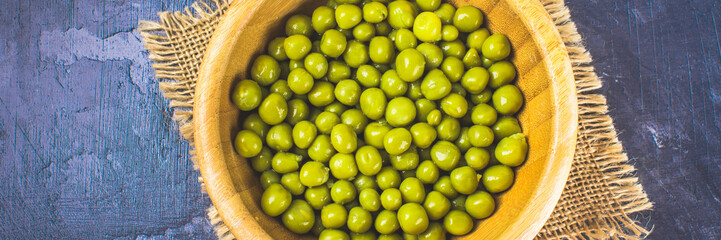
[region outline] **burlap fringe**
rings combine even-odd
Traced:
[[[591,216],[573,217],[575,213],[566,205],[558,204],[551,217],[536,238],[541,239],[642,239],[650,232],[627,214],[651,209],[652,205],[634,175],[636,169],[627,163],[628,159],[617,136],[612,120],[607,114],[606,97],[592,92],[601,87],[602,83],[594,71],[590,54],[586,51],[576,27],[570,18],[570,13],[563,0],[540,0],[554,21],[566,45],[572,64],[577,87],[579,110],[579,141],[570,179],[583,177],[573,173],[587,171],[577,169],[580,165],[591,164],[602,173],[602,180],[607,185],[613,202],[603,204],[620,206],[621,212],[606,212]],[[173,111],[173,120],[177,122],[182,136],[193,145],[193,119],[192,115],[194,92],[199,65],[187,65],[189,55],[195,57],[203,56],[207,42],[191,43],[179,40],[184,38],[185,32],[198,32],[198,26],[204,26],[203,32],[207,35],[212,33],[232,0],[207,0],[196,2],[181,12],[160,12],[160,22],[140,21],[139,28],[150,55],[157,78],[161,80],[159,86]],[[224,240],[235,239],[223,222],[214,206],[207,208],[207,215],[219,239]],[[575,161],[579,158],[592,160],[583,164]],[[191,159],[197,164],[195,151],[191,150]],[[578,187],[570,181],[563,194],[572,187]],[[204,192],[203,178],[198,177]],[[606,206],[598,206],[602,212]],[[580,204],[595,204],[588,201]],[[561,201],[569,200],[562,197]]]

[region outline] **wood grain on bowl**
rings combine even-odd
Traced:
[[[499,196],[495,215],[476,224],[473,231],[460,239],[532,239],[551,213],[566,182],[575,148],[577,117],[576,93],[571,65],[564,45],[549,15],[537,0],[489,0],[467,1],[451,1],[455,6],[472,5],[479,7],[486,16],[484,25],[492,32],[506,34],[514,47],[511,59],[518,71],[517,84],[523,92],[526,103],[518,117],[530,144],[527,162],[516,169],[516,180],[511,189]],[[283,34],[285,20],[294,13],[310,14],[313,9],[326,1],[311,1],[289,0],[282,1],[260,0],[234,1],[218,27],[208,47],[197,84],[194,109],[195,144],[200,169],[209,195],[224,222],[237,239],[293,239],[301,237],[285,229],[281,222],[264,214],[260,208],[259,201],[262,190],[257,177],[247,161],[234,152],[232,141],[238,131],[242,114],[231,102],[230,93],[234,84],[247,77],[251,60],[262,53],[270,40]],[[312,236],[302,236],[308,240]]]

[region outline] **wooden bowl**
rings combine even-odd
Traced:
[[[510,190],[500,195],[495,215],[476,224],[472,232],[460,239],[532,239],[550,215],[559,198],[568,176],[575,147],[577,120],[577,102],[573,74],[565,46],[549,15],[537,0],[451,0],[455,6],[472,4],[482,9],[486,17],[485,24],[493,33],[502,33],[508,36],[514,49],[512,60],[519,72],[517,84],[525,95],[525,104],[518,117],[530,144],[527,162],[516,169],[516,181]],[[231,102],[230,93],[235,83],[249,76],[248,71],[252,59],[264,52],[267,42],[283,33],[285,20],[293,13],[310,14],[322,1],[282,0],[236,0],[231,5],[217,29],[207,50],[197,83],[194,110],[195,144],[200,169],[209,195],[224,222],[237,239],[310,239],[310,236],[298,236],[285,229],[281,222],[265,214],[260,210],[259,200],[262,193],[258,178],[247,161],[234,152],[232,141],[239,129],[241,113]]]

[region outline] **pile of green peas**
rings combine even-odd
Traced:
[[[494,195],[506,191],[514,181],[514,167],[524,163],[529,147],[515,115],[523,105],[523,97],[519,88],[511,84],[516,77],[515,66],[507,60],[512,51],[509,40],[503,34],[492,34],[483,26],[483,12],[472,6],[455,7],[440,0],[390,1],[332,0],[325,6],[318,7],[311,15],[293,15],[286,21],[284,37],[275,38],[268,44],[266,53],[255,58],[250,69],[250,79],[238,82],[230,97],[245,116],[234,143],[237,153],[248,160],[253,169],[260,173],[260,183],[264,190],[259,204],[266,214],[279,218],[290,231],[300,234],[311,232],[321,239],[445,239],[447,234],[464,235],[473,229],[475,219],[488,218],[495,210]]]

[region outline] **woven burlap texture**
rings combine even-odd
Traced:
[[[569,53],[577,87],[579,121],[576,152],[567,184],[552,214],[539,233],[536,239],[642,239],[650,232],[628,214],[651,209],[652,205],[635,176],[635,167],[629,165],[611,118],[607,114],[608,110],[605,97],[595,92],[602,84],[591,64],[592,60],[582,43],[582,39],[570,17],[570,13],[563,0],[540,0],[554,21]],[[192,112],[194,92],[200,66],[208,43],[215,29],[226,10],[231,0],[198,1],[182,12],[160,12],[160,22],[141,21],[139,27],[159,82],[159,86],[173,111],[173,118],[185,139],[193,143],[193,123]],[[206,211],[219,239],[232,239],[233,237],[212,206]]]

